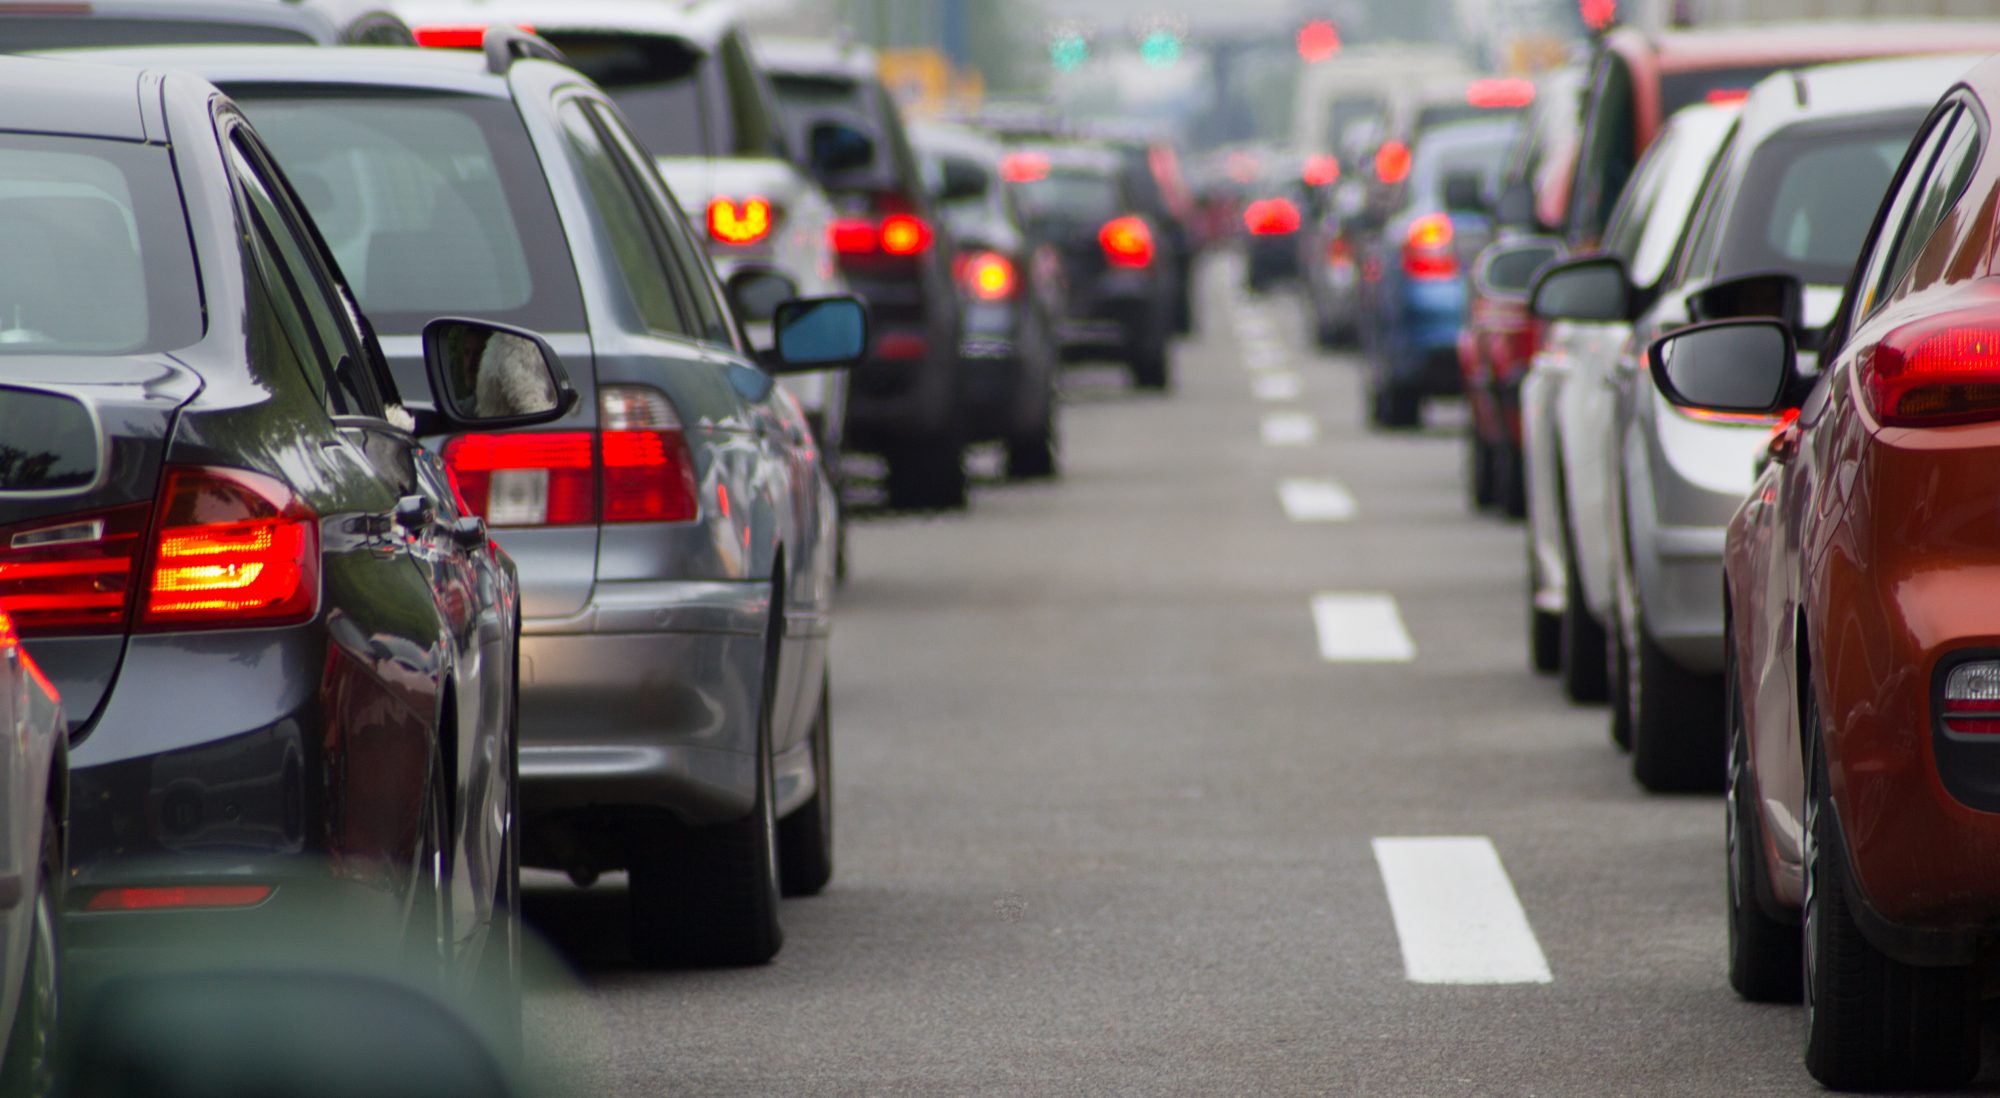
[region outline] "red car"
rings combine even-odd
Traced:
[[[1731,321],[1686,328],[1650,348],[1652,376],[1672,402],[1704,415],[1781,414],[1757,483],[1726,534],[1730,981],[1746,999],[1783,1000],[1806,994],[1808,1069],[1830,1087],[1897,1087],[1963,1082],[1979,1069],[1979,999],[2000,966],[2000,271],[1994,266],[2000,161],[1988,120],[2000,102],[2000,62],[1986,62],[1941,101],[1911,146],[1868,236],[1839,312],[1824,335],[1823,372],[1800,375],[1791,330],[1775,321]]]

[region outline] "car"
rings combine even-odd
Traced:
[[[838,264],[850,287],[868,302],[875,339],[867,360],[852,373],[846,427],[847,448],[881,455],[887,463],[886,488],[891,508],[944,511],[967,507],[969,485],[964,461],[968,427],[960,417],[963,379],[958,352],[964,329],[951,240],[938,232],[939,216],[908,139],[902,112],[881,82],[874,52],[849,43],[759,37],[754,50],[775,84],[793,143],[835,204],[835,219],[830,230]]]
[[[1980,1068],[1981,997],[1994,961],[1990,928],[2000,919],[2000,817],[1992,718],[2000,677],[1990,593],[1995,583],[1992,525],[2000,363],[1989,335],[1995,291],[1987,203],[2000,170],[1987,118],[2000,97],[2000,66],[1986,61],[1943,97],[1918,130],[1871,222],[1812,374],[1799,369],[1792,325],[1772,318],[1719,320],[1673,332],[1649,348],[1648,371],[1671,403],[1702,414],[1777,416],[1754,486],[1728,525],[1724,563],[1730,984],[1746,999],[1806,1002],[1804,1065],[1822,1084],[1839,1089],[1903,1089],[1965,1082]]]
[[[1252,294],[1262,293],[1276,285],[1294,282],[1301,273],[1299,237],[1309,215],[1315,210],[1315,198],[1303,176],[1303,162],[1297,157],[1272,157],[1264,162],[1261,176],[1245,191],[1241,219],[1244,236],[1244,288]]]
[[[1067,293],[1059,332],[1066,359],[1107,358],[1124,362],[1137,389],[1164,391],[1171,386],[1170,337],[1175,288],[1159,262],[1157,228],[1139,210],[1118,152],[1081,142],[1013,146],[1001,169],[1030,231],[1051,244],[1059,255]]]
[[[696,228],[724,286],[775,271],[791,283],[787,297],[838,294],[847,289],[831,250],[832,207],[816,181],[799,166],[771,84],[756,60],[736,9],[724,4],[666,4],[644,0],[507,0],[503,3],[425,0],[400,5],[424,43],[478,49],[487,23],[527,25],[561,51],[570,65],[591,78],[618,104]],[[837,370],[787,374],[780,382],[805,408],[821,452],[839,484],[846,405],[847,373]],[[753,341],[768,347],[771,299],[757,315],[745,315]]]
[[[0,4],[0,52],[21,53],[60,48],[215,43],[414,45],[411,29],[386,4],[371,0],[104,0],[83,3]]]
[[[1512,118],[1461,122],[1432,129],[1416,145],[1406,183],[1399,188],[1400,204],[1383,220],[1376,251],[1364,254],[1361,332],[1369,370],[1369,420],[1377,427],[1403,429],[1419,426],[1426,398],[1459,392],[1457,345],[1466,303],[1465,268],[1491,237],[1481,195],[1494,189],[1501,161],[1519,124]]]
[[[0,1065],[0,1093],[38,1097],[52,1093],[57,1067],[61,1013],[62,968],[59,935],[67,873],[64,832],[67,816],[67,724],[58,694],[25,647],[10,613],[0,604],[0,727],[10,731],[0,755],[0,787],[5,789],[7,875],[0,882],[9,899],[0,923],[0,1033],[6,1034]],[[11,496],[70,491],[95,474],[96,454],[76,452],[77,440],[94,441],[94,433],[75,428],[90,416],[84,404],[62,394],[0,386],[0,424],[10,442],[0,452],[10,468],[0,476],[0,506]]]
[[[1835,65],[1781,72],[1755,85],[1684,230],[1676,257],[1648,301],[1624,277],[1617,258],[1575,261],[1544,276],[1573,307],[1563,319],[1632,320],[1631,341],[1614,362],[1612,404],[1600,459],[1610,468],[1606,506],[1597,526],[1577,533],[1608,545],[1612,583],[1610,693],[1613,740],[1631,747],[1634,777],[1656,792],[1719,789],[1724,778],[1723,663],[1722,550],[1726,526],[1752,484],[1754,459],[1769,436],[1771,422],[1687,415],[1666,404],[1643,370],[1645,347],[1662,334],[1704,320],[1751,315],[1782,316],[1806,332],[1824,327],[1848,277],[1870,215],[1930,105],[1982,56],[1964,54]]]
[[[1119,125],[1099,120],[1080,136],[1118,152],[1137,208],[1160,230],[1159,243],[1163,268],[1172,282],[1174,332],[1185,336],[1196,328],[1195,265],[1200,249],[1196,226],[1197,214],[1193,195],[1185,180],[1177,147],[1156,129],[1143,125]]]
[[[993,139],[969,128],[933,123],[911,127],[913,146],[937,184],[936,206],[956,251],[965,325],[961,348],[963,417],[969,439],[1003,443],[1007,475],[1014,479],[1052,477],[1059,471],[1057,376],[1061,360],[1057,331],[1064,293],[1061,265],[1052,248],[1028,232],[1000,175],[1006,151]]]
[[[842,366],[845,356],[794,354],[785,341],[789,317],[825,338],[865,336],[864,308],[851,297],[800,299],[778,307],[779,346],[762,356],[748,345],[694,232],[615,103],[539,38],[495,27],[483,52],[210,48],[154,51],[149,62],[203,74],[239,101],[293,177],[379,330],[392,370],[412,381],[422,369],[418,318],[435,308],[535,324],[570,365],[579,400],[565,420],[529,431],[453,433],[439,446],[453,487],[520,564],[521,601],[520,781],[523,864],[568,871],[579,882],[619,868],[630,872],[632,954],[648,963],[760,964],[781,948],[778,896],[818,893],[832,876],[830,664],[836,498],[803,412],[772,374]]]
[[[279,932],[291,914],[349,902],[442,978],[470,987],[518,1033],[520,982],[514,770],[519,600],[513,563],[458,504],[441,457],[416,434],[550,421],[576,401],[559,358],[536,333],[507,325],[427,314],[410,346],[428,365],[399,386],[335,259],[260,134],[213,84],[173,69],[8,58],[0,67],[12,104],[0,142],[0,176],[34,181],[0,198],[5,336],[0,338],[0,375],[10,387],[69,397],[76,407],[44,421],[86,470],[45,491],[0,501],[0,599],[65,705],[70,763],[63,949],[71,968],[107,975],[194,930],[241,939]],[[404,405],[401,393],[426,395],[430,406]]]
[[[2000,48],[2000,33],[1990,24],[1944,20],[1904,22],[1892,21],[1820,21],[1676,30],[1652,34],[1630,27],[1606,34],[1593,62],[1584,115],[1584,135],[1572,176],[1564,233],[1564,257],[1580,257],[1596,251],[1635,164],[1668,116],[1691,104],[1740,102],[1752,84],[1780,68],[1880,57]],[[1564,543],[1563,529],[1593,529],[1607,504],[1609,470],[1602,459],[1612,391],[1605,383],[1626,337],[1621,326],[1552,324],[1530,374],[1539,396],[1523,400],[1524,434],[1561,441],[1560,447],[1538,453],[1531,443],[1526,451],[1530,518],[1543,620],[1559,620],[1567,641],[1559,660],[1564,687],[1575,701],[1602,701],[1609,692],[1611,585],[1608,545],[1586,536]],[[1572,574],[1580,603],[1567,599]]]

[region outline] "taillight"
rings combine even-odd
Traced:
[[[934,235],[929,225],[920,218],[907,214],[892,214],[878,222],[866,219],[841,219],[829,223],[829,238],[834,250],[841,255],[862,255],[879,253],[897,256],[913,256],[921,253],[933,243]]]
[[[879,233],[881,250],[889,255],[904,256],[916,255],[929,247],[932,241],[932,229],[921,219],[905,213],[888,216],[882,221]]]
[[[967,291],[978,300],[991,302],[1011,299],[1018,285],[1017,273],[1013,264],[1006,256],[992,252],[978,252],[960,258],[957,264],[959,276]]]
[[[1933,426],[2000,418],[2000,323],[1994,322],[1992,309],[1950,313],[1909,324],[1888,333],[1876,346],[1859,356],[1859,374],[1871,411],[1884,425]]]
[[[0,601],[7,605],[19,632],[24,636],[117,633],[125,630],[153,508],[152,503],[139,503],[104,511],[36,521],[0,529]]]
[[[1335,237],[1330,240],[1327,246],[1327,259],[1330,264],[1337,267],[1351,266],[1353,262],[1352,250],[1347,241],[1342,237]]]
[[[1033,152],[1017,152],[1005,155],[1000,162],[999,173],[1003,181],[1011,183],[1024,183],[1037,182],[1048,178],[1052,165],[1046,155]]]
[[[1393,185],[1402,183],[1409,175],[1412,164],[1411,152],[1403,142],[1393,140],[1383,144],[1377,151],[1374,160],[1374,165],[1378,179],[1382,184]]]
[[[168,471],[152,548],[152,567],[138,627],[165,630],[289,624],[310,619],[317,610],[320,589],[318,520],[281,481],[262,474],[227,468],[175,467]]]
[[[428,48],[482,49],[488,28],[486,24],[467,24],[463,25],[420,25],[412,28],[412,34],[417,46]],[[535,32],[532,24],[518,24],[518,28],[529,33]]]
[[[857,219],[840,219],[829,223],[829,237],[832,247],[837,253],[845,255],[869,254],[877,251],[879,244],[879,231],[874,221]]]
[[[1458,272],[1457,258],[1452,246],[1454,230],[1451,220],[1445,214],[1428,214],[1414,220],[1408,229],[1402,253],[1404,273],[1412,279],[1437,279],[1454,277]]]
[[[469,509],[495,527],[531,527],[610,523],[690,521],[698,516],[694,463],[677,414],[662,393],[641,386],[606,386],[599,390],[600,430],[462,435],[447,441],[443,456],[454,486]]]
[[[1331,155],[1319,154],[1307,158],[1302,168],[1301,175],[1302,181],[1308,185],[1321,187],[1330,185],[1340,180],[1341,170],[1337,158]]]
[[[275,891],[271,885],[200,885],[114,888],[98,891],[84,906],[85,912],[122,912],[154,910],[247,907],[261,903]]]
[[[1100,228],[1099,241],[1108,262],[1114,267],[1143,268],[1150,266],[1155,254],[1154,241],[1149,227],[1140,217],[1124,216],[1112,220]]]
[[[1474,80],[1468,87],[1466,93],[1466,104],[1479,109],[1502,109],[1523,108],[1532,104],[1536,95],[1536,89],[1532,80],[1517,77]]]
[[[2000,735],[2000,661],[1987,660],[1963,663],[1952,668],[1946,676],[1943,692],[1941,717],[1947,731],[1967,735]]]
[[[763,197],[752,196],[740,203],[729,197],[718,197],[711,200],[707,212],[707,221],[710,234],[717,241],[733,245],[755,244],[768,238],[775,224],[775,211],[771,203]]]
[[[1246,207],[1244,216],[1246,227],[1252,235],[1282,235],[1297,232],[1301,223],[1301,215],[1296,205],[1286,198],[1277,197],[1252,202]]]

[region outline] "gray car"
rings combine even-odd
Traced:
[[[832,875],[827,645],[832,613],[835,498],[803,411],[771,376],[785,370],[787,312],[779,313],[780,351],[759,359],[746,343],[695,235],[611,99],[536,38],[503,29],[488,34],[486,51],[214,48],[147,52],[149,63],[198,72],[230,92],[267,138],[356,290],[405,391],[421,392],[420,319],[447,313],[534,326],[561,354],[583,399],[571,417],[537,430],[454,436],[442,446],[456,489],[518,563],[522,593],[520,782],[524,865],[565,869],[581,883],[621,867],[631,872],[632,952],[646,962],[762,963],[779,949],[778,895],[817,892]],[[831,298],[800,329],[865,338],[860,303]],[[841,366],[841,356],[795,354],[791,368]]]
[[[408,25],[379,0],[95,0],[85,4],[0,4],[0,52],[14,53],[59,48],[201,44],[416,45]]]

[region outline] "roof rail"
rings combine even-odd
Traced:
[[[496,25],[487,29],[483,39],[483,47],[488,71],[494,75],[506,76],[515,60],[533,58],[568,65],[569,61],[561,51],[540,36],[512,26]]]

